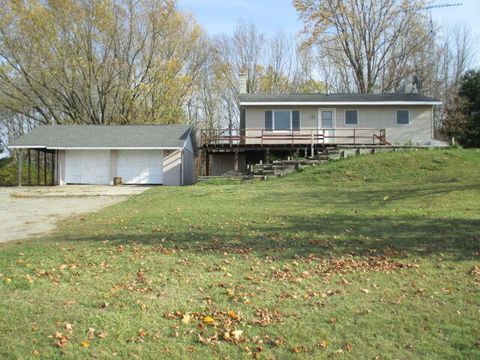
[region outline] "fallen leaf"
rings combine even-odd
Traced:
[[[240,340],[241,335],[243,334],[243,330],[235,330],[233,331],[232,332],[233,337],[234,335],[235,340]]]
[[[215,321],[212,317],[208,316],[205,316],[202,321],[204,321],[202,322],[208,325],[212,325],[216,322]]]
[[[187,314],[186,314],[184,315],[183,316],[183,317],[181,321],[184,324],[189,324],[191,320],[191,316]]]
[[[63,334],[57,331],[54,335],[54,338],[58,340],[55,344],[58,347],[64,347],[68,342],[68,337],[63,335]]]
[[[89,343],[88,341],[83,341],[80,345],[85,348],[88,348],[90,344]]]
[[[66,331],[71,332],[72,332],[73,328],[73,325],[69,323],[65,323],[65,325],[64,326]]]
[[[238,320],[239,318],[239,316],[234,312],[236,311],[229,311],[228,314],[229,317],[235,320]]]

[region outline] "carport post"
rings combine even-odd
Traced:
[[[28,149],[28,184],[30,187],[31,183],[31,149]]]
[[[23,149],[19,149],[18,156],[18,186],[21,187],[22,185],[22,167]]]
[[[41,185],[40,184],[40,150],[37,150],[37,186]]]
[[[55,185],[55,151],[51,153],[51,176],[52,176],[51,180],[51,184],[52,186]]]
[[[44,173],[44,186],[47,186],[47,153],[48,152],[44,151],[44,169],[43,167]]]

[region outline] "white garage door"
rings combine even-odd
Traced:
[[[110,180],[110,150],[67,150],[65,154],[65,179],[66,183],[83,184],[109,184]]]
[[[117,163],[117,176],[122,177],[123,184],[162,184],[163,166],[163,152],[158,150],[123,150],[118,152]]]

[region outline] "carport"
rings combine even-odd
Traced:
[[[119,181],[124,184],[161,185],[187,185],[194,182],[194,161],[195,151],[193,130],[190,126],[182,125],[109,126],[83,125],[52,125],[38,127],[13,142],[10,147],[19,151],[19,185],[22,185],[23,157],[27,154],[28,185],[32,185],[31,177],[32,153],[36,153],[37,171],[36,183],[40,186],[40,168],[42,168],[44,177],[43,185],[47,185],[47,178],[51,178],[50,185],[82,184],[111,185]]]
[[[35,185],[39,186],[42,185],[55,185],[55,177],[56,151],[43,148],[30,148],[26,149],[17,149],[18,163],[18,185],[22,186],[23,169],[24,161],[27,163],[27,181],[26,185],[30,186]],[[35,178],[33,178],[32,165],[36,168],[34,173]]]

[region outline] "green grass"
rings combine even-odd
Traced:
[[[187,358],[196,359],[219,358],[325,358],[329,357],[399,359],[480,358],[480,152],[476,150],[426,150],[363,156],[326,164],[275,180],[229,184],[203,184],[180,188],[158,187],[102,211],[62,223],[57,231],[45,238],[5,244],[0,248],[0,357],[9,359],[48,358]],[[69,338],[63,347],[56,346],[55,332]]]

